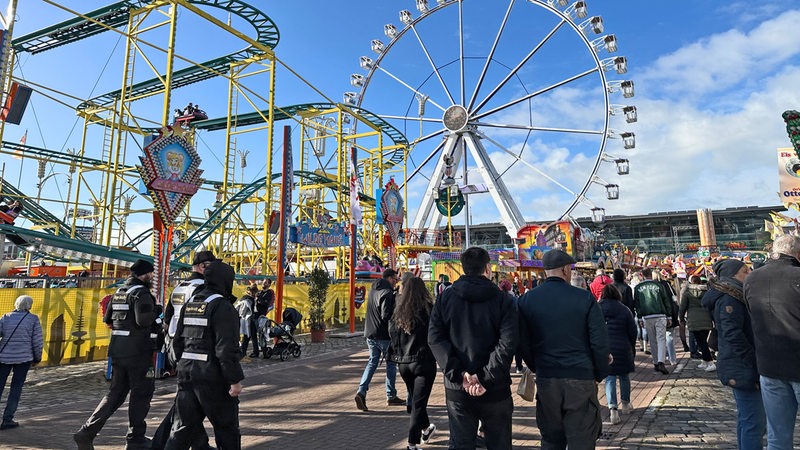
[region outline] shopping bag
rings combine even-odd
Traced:
[[[525,400],[530,402],[534,401],[535,397],[536,388],[535,381],[535,376],[533,372],[527,368],[525,368],[518,386],[517,390],[517,394]]]

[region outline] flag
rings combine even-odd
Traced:
[[[22,159],[23,153],[21,149],[17,149],[19,150],[15,150],[13,157],[16,159]],[[26,145],[28,131],[26,130],[24,134],[19,141],[20,145]]]
[[[352,147],[351,152],[350,188],[350,223],[357,227],[361,221],[362,217],[362,213],[359,200],[357,164],[356,153],[356,149]]]
[[[771,211],[770,214],[773,222],[777,225],[782,227],[793,223],[794,219],[783,214],[776,212]]]

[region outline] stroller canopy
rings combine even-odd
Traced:
[[[283,324],[287,324],[291,326],[292,330],[293,330],[298,326],[301,321],[303,316],[300,312],[293,308],[287,308],[283,311],[282,316]]]

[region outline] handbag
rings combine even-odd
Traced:
[[[525,368],[518,386],[517,390],[517,394],[525,400],[530,402],[534,401],[536,392],[535,377],[534,373],[529,369]]]

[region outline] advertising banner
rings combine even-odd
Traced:
[[[793,148],[777,148],[778,158],[779,185],[781,202],[785,205],[800,202],[800,161]]]

